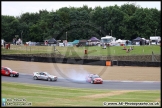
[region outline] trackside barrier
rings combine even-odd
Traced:
[[[118,61],[117,60],[113,60],[112,63],[113,66],[118,66]]]
[[[54,63],[58,63],[73,64],[91,65],[109,66],[117,65],[118,66],[137,66],[152,67],[161,67],[161,62],[153,62],[137,61],[124,61],[112,60],[114,61],[108,60],[100,60],[88,59],[84,59],[78,58],[80,59],[70,58],[63,58],[47,57],[39,57],[32,55],[30,56],[26,55],[22,56],[18,55],[1,55],[1,60],[14,60],[25,61],[40,62]]]
[[[151,67],[161,67],[161,62],[152,62],[138,61],[118,61],[118,66],[138,66]]]
[[[106,62],[106,66],[112,66],[111,60],[107,60]]]

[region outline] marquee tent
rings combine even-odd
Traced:
[[[87,41],[96,42],[101,41],[95,37],[93,37],[91,38]]]
[[[52,38],[48,40],[48,44],[57,44],[57,41],[53,38]]]

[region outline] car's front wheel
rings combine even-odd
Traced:
[[[55,81],[59,80],[58,79],[57,76],[54,80]]]
[[[51,81],[51,79],[49,78],[46,80]]]

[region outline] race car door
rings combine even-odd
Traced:
[[[42,73],[41,77],[43,78],[41,79],[45,79],[43,80],[47,79],[48,76],[44,73]]]
[[[39,76],[38,75],[39,79],[44,79],[44,73],[42,71]]]

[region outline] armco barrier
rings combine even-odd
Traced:
[[[98,65],[105,66],[105,60],[99,60],[87,59],[83,59],[83,64],[86,65]]]
[[[106,66],[112,66],[112,61],[110,60],[106,60]]]
[[[118,66],[139,66],[152,67],[161,67],[161,62],[148,62],[142,61],[144,62],[136,61],[118,61]]]
[[[108,60],[102,60],[86,59],[82,59],[66,58],[61,58],[43,57],[31,56],[33,57],[23,56],[7,55],[1,55],[1,59],[4,60],[14,60],[27,61],[40,62],[55,63],[61,63],[76,64],[91,65],[109,66],[116,66],[114,65],[121,66],[137,66],[152,67],[161,67],[161,62],[146,62],[142,61],[144,62],[136,61],[122,61],[112,60],[114,61]],[[107,65],[106,63],[107,61]]]
[[[118,66],[118,61],[117,60],[113,60],[112,62],[112,66]]]
[[[55,63],[63,63],[72,64],[76,64],[91,65],[96,65],[105,66],[105,60],[101,60],[87,59],[83,59],[67,58],[62,58],[46,57],[39,57],[33,56],[31,57],[21,56],[5,55],[1,55],[1,59],[8,60],[16,60],[25,61],[40,62]]]

